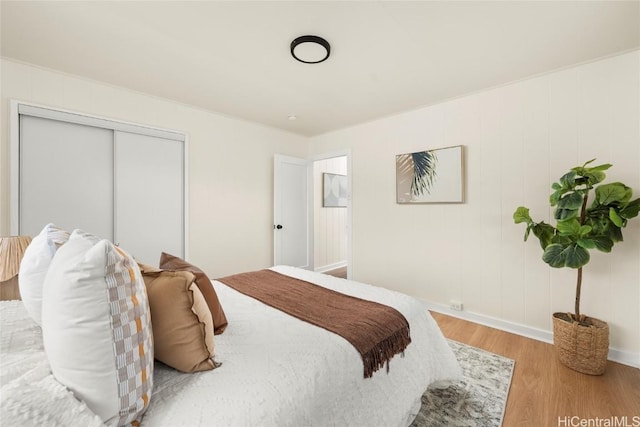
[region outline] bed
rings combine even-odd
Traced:
[[[412,297],[385,289],[287,266],[277,266],[270,270],[343,293],[390,306],[404,315],[410,326],[411,342],[404,353],[392,357],[387,369],[377,370],[371,378],[363,378],[363,362],[353,346],[342,337],[302,321],[240,293],[217,280],[212,283],[228,318],[228,326],[223,334],[215,336],[215,355],[220,367],[210,371],[185,374],[156,361],[153,374],[153,392],[141,425],[150,427],[201,426],[407,426],[412,422],[420,407],[420,398],[429,385],[458,379],[459,366],[443,335],[423,304]],[[71,419],[75,425],[101,425],[100,420],[67,389],[56,382],[48,369],[40,329],[27,315],[20,301],[2,301],[0,307],[2,324],[0,342],[0,374],[2,402],[0,422],[25,420],[46,422],[50,425],[63,425]]]

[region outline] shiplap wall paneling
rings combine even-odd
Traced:
[[[346,265],[347,261],[347,209],[339,207],[323,207],[323,173],[329,173],[347,175],[347,160],[345,156],[315,161],[313,166],[314,174],[314,267],[316,271],[322,271]]]
[[[549,89],[549,157],[546,162],[549,168],[549,174],[545,188],[550,192],[550,185],[558,179],[579,162],[579,138],[577,100],[579,93],[578,77],[579,70],[571,69],[564,72],[552,75],[547,78]],[[573,311],[573,303],[575,295],[576,272],[570,269],[552,269],[541,262],[537,264],[545,266],[549,273],[550,303],[549,313]],[[547,204],[548,197],[535,203],[542,203],[536,213],[546,211],[549,220],[553,219],[553,209]],[[536,269],[541,268],[532,263],[531,268]]]
[[[515,208],[513,201],[518,199],[523,192],[524,180],[522,164],[518,159],[524,159],[523,135],[524,121],[524,102],[533,92],[525,85],[518,86],[508,86],[499,91],[501,98],[499,104],[501,121],[496,143],[500,148],[500,162],[499,167],[501,175],[500,181],[501,191],[500,204],[495,206],[501,213],[501,223],[499,243],[501,254],[501,317],[507,320],[520,323],[524,323],[525,307],[524,255],[520,247],[515,251],[506,243],[520,240],[522,230],[514,225],[512,215]]]
[[[611,131],[606,141],[612,145],[611,161],[613,165],[611,177],[633,187],[635,197],[640,197],[640,154],[640,72],[624,63],[633,59],[622,56],[611,64],[609,86],[613,96],[611,103],[618,105],[609,118],[611,122]],[[640,274],[640,245],[633,245],[640,238],[640,218],[636,218],[624,231],[626,241],[620,244],[611,260],[611,317],[620,342],[631,342],[640,336],[640,302],[628,297],[635,291],[640,295],[638,281]],[[634,93],[638,95],[634,101],[627,93]],[[624,118],[637,117],[635,123]],[[630,326],[634,324],[638,325],[637,330]],[[640,353],[640,343],[638,343],[638,353]],[[640,367],[640,354],[637,360]]]
[[[610,63],[593,63],[589,68],[589,72],[581,72],[577,74],[578,83],[580,88],[577,100],[579,138],[580,142],[578,149],[578,164],[593,158],[597,159],[593,165],[607,162],[613,164],[612,153],[617,143],[611,140],[609,130],[613,121],[613,116],[619,113],[611,108],[614,103],[615,94],[610,91],[614,76],[614,69],[610,68]],[[612,315],[613,309],[609,296],[613,290],[611,271],[611,264],[614,258],[609,254],[603,254],[596,251],[591,251],[591,260],[584,268],[583,282],[585,286],[581,294],[581,306],[585,313],[611,322],[615,325],[617,319]],[[608,172],[608,182],[617,175],[615,164]],[[612,252],[617,252],[618,247],[614,247]]]
[[[463,316],[523,331],[532,336],[551,339],[551,313],[558,311],[573,311],[576,270],[551,268],[541,260],[542,251],[535,236],[523,243],[524,226],[513,224],[512,213],[519,204],[530,208],[533,219],[552,222],[552,210],[548,202],[552,184],[573,167],[597,156],[598,162],[614,164],[608,175],[611,181],[625,182],[640,196],[640,51],[636,51],[483,91],[483,92],[312,138],[311,155],[329,152],[346,141],[353,154],[353,279],[397,289],[445,307],[454,298],[464,302]],[[624,231],[625,241],[615,245],[611,254],[592,252],[592,261],[584,268],[582,312],[607,321],[611,329],[611,358],[640,365],[640,312],[638,308],[640,293],[640,220],[634,219]],[[465,205],[401,208],[394,204],[394,155],[416,148],[455,145],[466,145],[468,184]]]
[[[503,254],[500,235],[502,227],[502,175],[500,170],[501,160],[501,147],[499,138],[503,123],[502,92],[489,92],[479,95],[479,107],[481,146],[480,200],[476,210],[481,217],[481,226],[482,233],[480,242],[476,242],[482,261],[480,283],[474,282],[474,286],[480,286],[481,290],[478,300],[464,301],[471,311],[486,313],[491,316],[500,317],[503,304],[501,289],[501,259]]]
[[[451,206],[448,215],[452,216],[460,226],[449,228],[450,238],[445,240],[451,242],[453,251],[459,254],[460,264],[464,268],[455,268],[452,272],[452,279],[449,287],[450,293],[444,301],[449,301],[453,299],[464,302],[471,299],[466,296],[464,283],[466,270],[479,271],[481,267],[478,254],[464,249],[465,237],[480,233],[479,219],[473,206],[475,201],[479,200],[479,187],[477,181],[469,178],[478,176],[477,164],[475,160],[479,155],[479,120],[476,113],[478,105],[475,99],[463,98],[456,103],[445,106],[445,115],[447,146],[464,145],[464,176],[463,183],[465,187],[465,203]]]
[[[595,63],[581,76],[582,86],[586,88],[582,93],[580,108],[585,111],[582,115],[596,118],[588,123],[581,123],[585,130],[586,148],[590,150],[582,155],[586,159],[593,152],[599,163],[608,162],[614,166],[608,171],[608,182],[620,181],[632,187],[636,197],[640,197],[640,167],[633,167],[640,151],[640,73],[632,67],[623,65],[631,58],[619,57],[610,61]],[[585,302],[585,312],[605,320],[615,332],[615,343],[636,339],[640,336],[640,331],[628,326],[639,323],[640,311],[634,299],[623,296],[639,289],[637,277],[640,277],[640,248],[637,242],[640,237],[640,220],[636,217],[623,231],[625,241],[615,245],[611,254],[592,253],[592,260],[585,268],[584,286]],[[629,92],[637,95],[634,103],[629,97]],[[637,117],[636,122],[623,119],[627,117]]]
[[[460,260],[458,266],[450,269],[452,276],[452,281],[445,281],[445,286],[450,292],[447,298],[441,297],[447,303],[452,300],[463,302],[465,309],[476,310],[474,302],[482,300],[484,284],[480,281],[481,273],[484,267],[481,249],[469,250],[465,248],[467,238],[481,241],[484,231],[482,227],[483,219],[477,208],[482,198],[481,183],[476,177],[480,177],[482,165],[480,159],[482,155],[481,144],[481,122],[479,113],[480,102],[474,98],[463,98],[444,106],[445,113],[443,120],[446,124],[447,146],[463,145],[465,161],[464,167],[465,177],[465,204],[455,205],[449,214],[453,217],[458,225],[453,227],[447,227],[450,236],[447,241],[455,245],[450,253],[457,253]],[[470,272],[475,279],[474,286],[464,286]],[[442,257],[436,253],[437,258]]]
[[[527,95],[520,102],[522,110],[522,156],[513,162],[522,169],[521,180],[522,190],[520,195],[516,195],[510,205],[512,212],[518,206],[528,206],[542,220],[549,222],[548,214],[549,210],[548,199],[550,192],[548,157],[550,152],[548,127],[549,123],[548,107],[549,103],[549,83],[543,79],[535,79],[522,83]],[[549,277],[550,271],[541,261],[542,247],[534,240],[523,243],[524,225],[515,226],[510,216],[507,220],[511,231],[510,238],[513,242],[522,242],[521,246],[514,250],[523,254],[524,262],[521,266],[524,291],[524,317],[522,322],[541,329],[551,329],[551,319],[549,310],[550,298]],[[503,245],[508,246],[509,241],[504,241]],[[508,208],[506,214],[512,214]]]

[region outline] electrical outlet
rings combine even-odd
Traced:
[[[463,303],[460,301],[454,300],[450,300],[450,308],[457,311],[462,311],[463,309]]]

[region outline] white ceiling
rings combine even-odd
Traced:
[[[424,106],[461,95],[579,63],[640,47],[640,1],[271,1],[122,2],[72,1],[1,1],[1,52],[2,56],[101,81],[305,135],[315,135]],[[289,55],[289,44],[295,37],[306,34],[319,35],[331,42],[331,57],[322,64],[300,64]],[[299,118],[293,122],[287,118],[292,113]]]

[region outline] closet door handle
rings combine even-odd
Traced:
[[[279,224],[278,225],[274,225],[274,228],[279,230],[283,228],[283,226]]]

